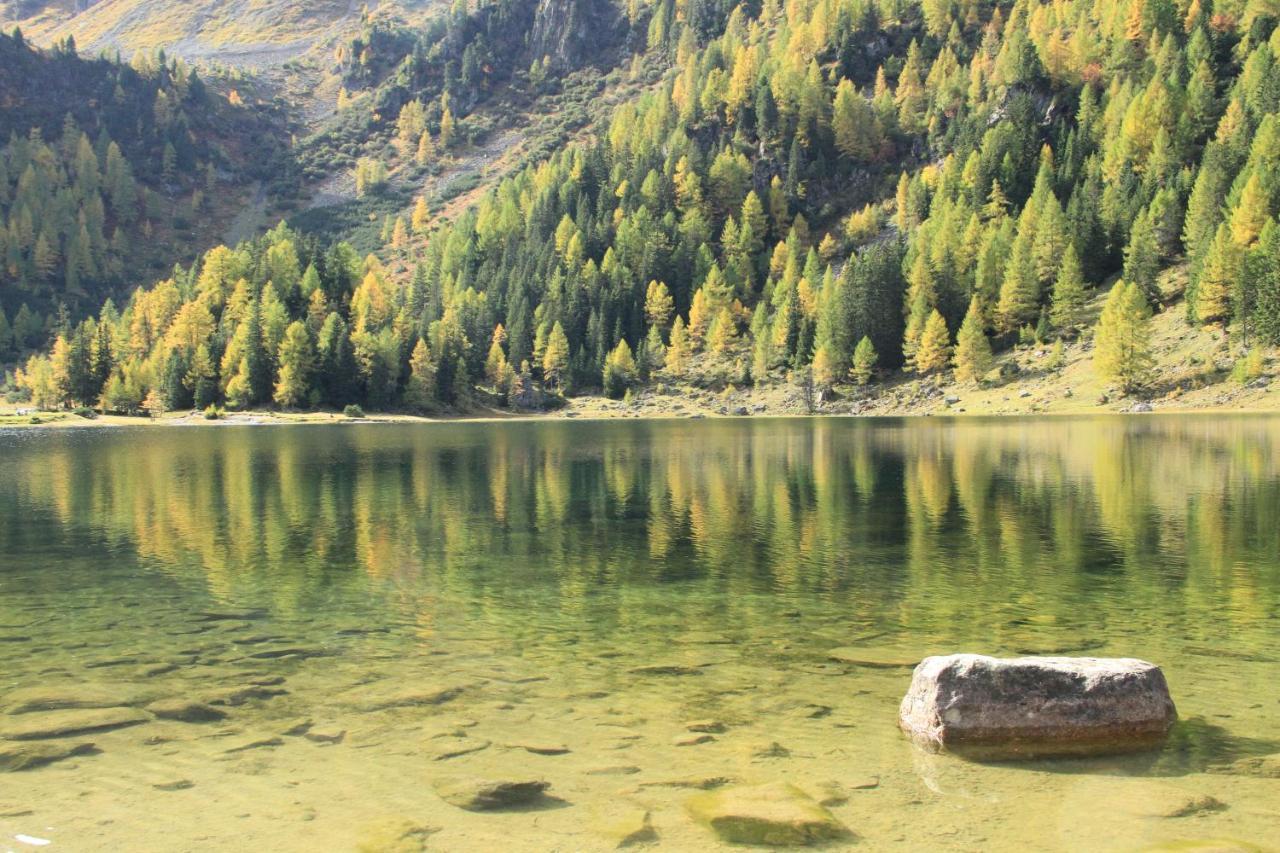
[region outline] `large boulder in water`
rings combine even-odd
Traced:
[[[1163,743],[1177,716],[1163,673],[1153,664],[1135,659],[1032,657],[1003,659],[971,654],[927,657],[915,669],[912,683],[900,706],[900,726],[913,741],[932,751],[946,751],[981,760],[1112,754],[1150,749]]]

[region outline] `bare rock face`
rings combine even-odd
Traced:
[[[1111,754],[1148,750],[1163,743],[1177,716],[1162,670],[1153,664],[1135,659],[1032,657],[1003,659],[971,654],[928,657],[915,668],[912,684],[900,707],[900,727],[914,742],[931,751],[945,751],[980,760],[991,760]]]

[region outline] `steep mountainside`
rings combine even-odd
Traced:
[[[717,0],[499,0],[454,8],[424,24],[372,16],[321,65],[339,84],[334,106],[294,148],[300,174],[324,190],[285,227],[234,250],[220,249],[114,312],[61,332],[50,359],[32,359],[17,384],[44,405],[99,401],[106,409],[342,405],[428,410],[488,403],[525,405],[583,390],[619,397],[645,384],[791,386],[822,394],[908,374],[990,388],[1016,359],[992,357],[1018,347],[1044,348],[1055,362],[1077,364],[1081,355],[1116,394],[1158,394],[1151,313],[1219,330],[1215,372],[1249,383],[1266,373],[1280,334],[1280,14],[1269,0],[795,0],[735,5]],[[111,358],[93,354],[101,336]]]

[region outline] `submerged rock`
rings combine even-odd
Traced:
[[[687,804],[688,811],[696,819],[710,826],[722,840],[732,843],[784,846],[804,845],[851,836],[850,831],[825,808],[794,786],[782,781],[763,785],[735,787],[693,797]]]
[[[1163,743],[1177,715],[1162,672],[1156,665],[1134,659],[1035,657],[1002,659],[970,654],[928,657],[916,668],[911,685],[900,706],[899,725],[914,742],[932,751],[944,750],[980,760],[1111,754],[1149,749]]]
[[[433,786],[436,792],[445,802],[468,811],[494,811],[528,805],[539,801],[550,786],[548,782],[541,780],[497,780],[478,778],[445,778],[436,780]]]
[[[170,699],[151,703],[146,709],[160,719],[191,723],[198,723],[215,722],[225,719],[226,713],[210,705],[198,701],[179,699]]]
[[[736,781],[732,777],[720,776],[707,776],[705,777],[689,777],[647,782],[640,783],[640,788],[675,788],[705,790],[712,790]]]
[[[370,712],[406,707],[418,707],[439,705],[456,698],[466,689],[466,685],[446,685],[442,686],[431,686],[383,693],[367,692],[358,690],[350,692],[342,697],[344,702],[359,711]]]
[[[447,736],[429,740],[424,749],[424,754],[433,760],[439,761],[458,757],[481,751],[488,748],[491,744],[489,740],[474,738],[466,736]]]
[[[239,706],[253,700],[266,700],[279,696],[286,695],[288,691],[279,687],[251,685],[225,688],[204,695],[203,700],[207,705],[222,706]]]
[[[510,749],[520,749],[536,755],[553,756],[568,754],[571,750],[566,744],[548,741],[520,741],[505,745]]]
[[[746,753],[752,758],[758,759],[777,758],[785,758],[790,756],[790,751],[785,747],[776,741],[759,741],[746,745]]]
[[[1227,768],[1214,771],[1259,778],[1280,779],[1280,752],[1268,755],[1251,757],[1240,759],[1227,766]]]
[[[430,835],[439,831],[439,827],[432,827],[403,818],[387,818],[375,822],[365,827],[356,846],[357,853],[420,853],[427,849],[427,841]]]
[[[137,708],[112,708],[63,710],[22,714],[5,721],[0,726],[0,738],[11,740],[32,740],[57,738],[85,733],[111,730],[148,722],[152,717]]]
[[[637,808],[623,815],[599,818],[595,823],[594,830],[617,849],[622,849],[636,845],[656,841],[658,837],[650,821],[650,813],[646,810]]]
[[[630,673],[637,675],[666,676],[692,676],[701,674],[701,666],[670,663],[652,664],[631,668]]]
[[[13,742],[15,743],[0,743],[0,772],[13,772],[31,769],[75,756],[89,754],[96,751],[93,743]]]
[[[234,745],[222,750],[227,754],[235,754],[263,748],[273,748],[281,746],[285,743],[280,736],[248,736],[238,740]]]
[[[725,724],[717,720],[698,720],[687,723],[685,729],[691,732],[697,732],[717,734],[725,732],[726,728]]]
[[[93,709],[119,707],[134,704],[137,700],[136,696],[93,684],[69,684],[58,686],[38,686],[16,689],[5,695],[5,711],[10,714],[21,714],[34,712],[77,709]]]

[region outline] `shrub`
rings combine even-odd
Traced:
[[[343,408],[343,415],[346,417],[356,419],[364,418],[365,414],[362,408],[357,404],[349,404]]]
[[[223,416],[223,410],[212,404],[204,409],[203,416],[206,420],[220,420]]]

